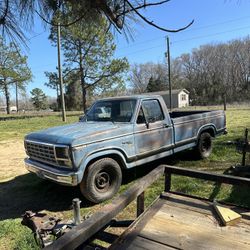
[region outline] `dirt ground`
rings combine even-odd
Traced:
[[[7,181],[16,176],[24,174],[28,172],[25,168],[23,159],[26,157],[25,150],[23,145],[23,141],[19,139],[20,140],[16,140],[4,141],[0,142],[0,182],[2,182]]]

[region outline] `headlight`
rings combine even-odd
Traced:
[[[70,161],[69,147],[67,146],[56,146],[55,149],[57,163],[60,165],[70,167],[72,166],[71,159]]]
[[[59,160],[69,159],[69,147],[67,146],[56,146],[55,148],[56,154],[56,158]]]

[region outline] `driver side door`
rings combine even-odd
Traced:
[[[171,148],[173,144],[172,139],[173,141],[173,130],[171,122],[165,117],[160,104],[157,99],[150,99],[142,101],[134,129],[135,147],[137,158],[147,157],[155,154],[163,152]]]

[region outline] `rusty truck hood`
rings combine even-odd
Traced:
[[[28,134],[25,138],[27,140],[49,143],[54,144],[64,144],[73,146],[86,143],[89,143],[110,138],[111,137],[119,136],[128,132],[128,131],[132,132],[131,128],[132,124],[126,123],[121,123],[117,124],[110,122],[78,122],[73,124],[54,127],[39,131]]]

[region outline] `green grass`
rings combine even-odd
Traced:
[[[31,174],[17,176],[8,181],[0,180],[0,249],[35,249],[33,237],[30,233],[31,231],[20,224],[20,216],[26,210],[30,210],[39,211],[44,210],[48,213],[59,217],[68,219],[72,217],[71,202],[73,198],[82,196],[77,188],[71,188],[60,186],[50,182],[42,180]],[[243,137],[245,127],[250,128],[250,107],[237,108],[231,108],[226,112],[227,118],[228,135],[219,137],[214,142],[214,148],[211,157],[205,160],[193,160],[191,152],[184,152],[151,164],[130,171],[125,174],[125,180],[120,190],[120,193],[127,189],[132,183],[136,183],[136,179],[144,175],[160,163],[220,173],[224,172],[230,167],[241,162],[241,155],[235,149],[235,145],[229,145],[225,142],[235,140]],[[174,176],[172,182],[173,190],[203,197],[237,203],[237,204],[250,207],[250,202],[249,189],[240,187],[240,188],[233,187],[229,185],[216,185],[212,182],[208,182],[185,177]],[[6,141],[3,143],[9,143],[5,140],[18,138],[22,139],[24,135],[32,131],[63,124],[60,117],[50,116],[51,117],[37,118],[0,122],[0,141]],[[164,183],[164,178],[162,178],[148,188],[145,194],[146,200],[145,202],[148,206],[163,189]],[[92,214],[102,206],[109,202],[99,205],[94,205],[81,198],[82,199],[81,210],[81,215]],[[135,202],[134,202],[117,217],[123,219],[135,218]],[[78,117],[69,117],[68,122],[78,121]],[[250,159],[247,158],[248,164],[250,164]]]
[[[20,226],[21,222],[21,219],[7,219],[9,220],[0,221],[0,249],[13,249],[17,250],[30,249],[39,249],[36,244],[33,236],[28,228],[23,226]]]
[[[54,126],[62,125],[66,123],[63,123],[61,117],[57,116],[49,116],[47,117],[40,117],[17,120],[0,121],[0,141],[11,139],[23,138],[26,134],[35,131],[43,129]],[[79,117],[77,116],[72,116],[67,118],[67,120],[66,124],[78,121]]]

